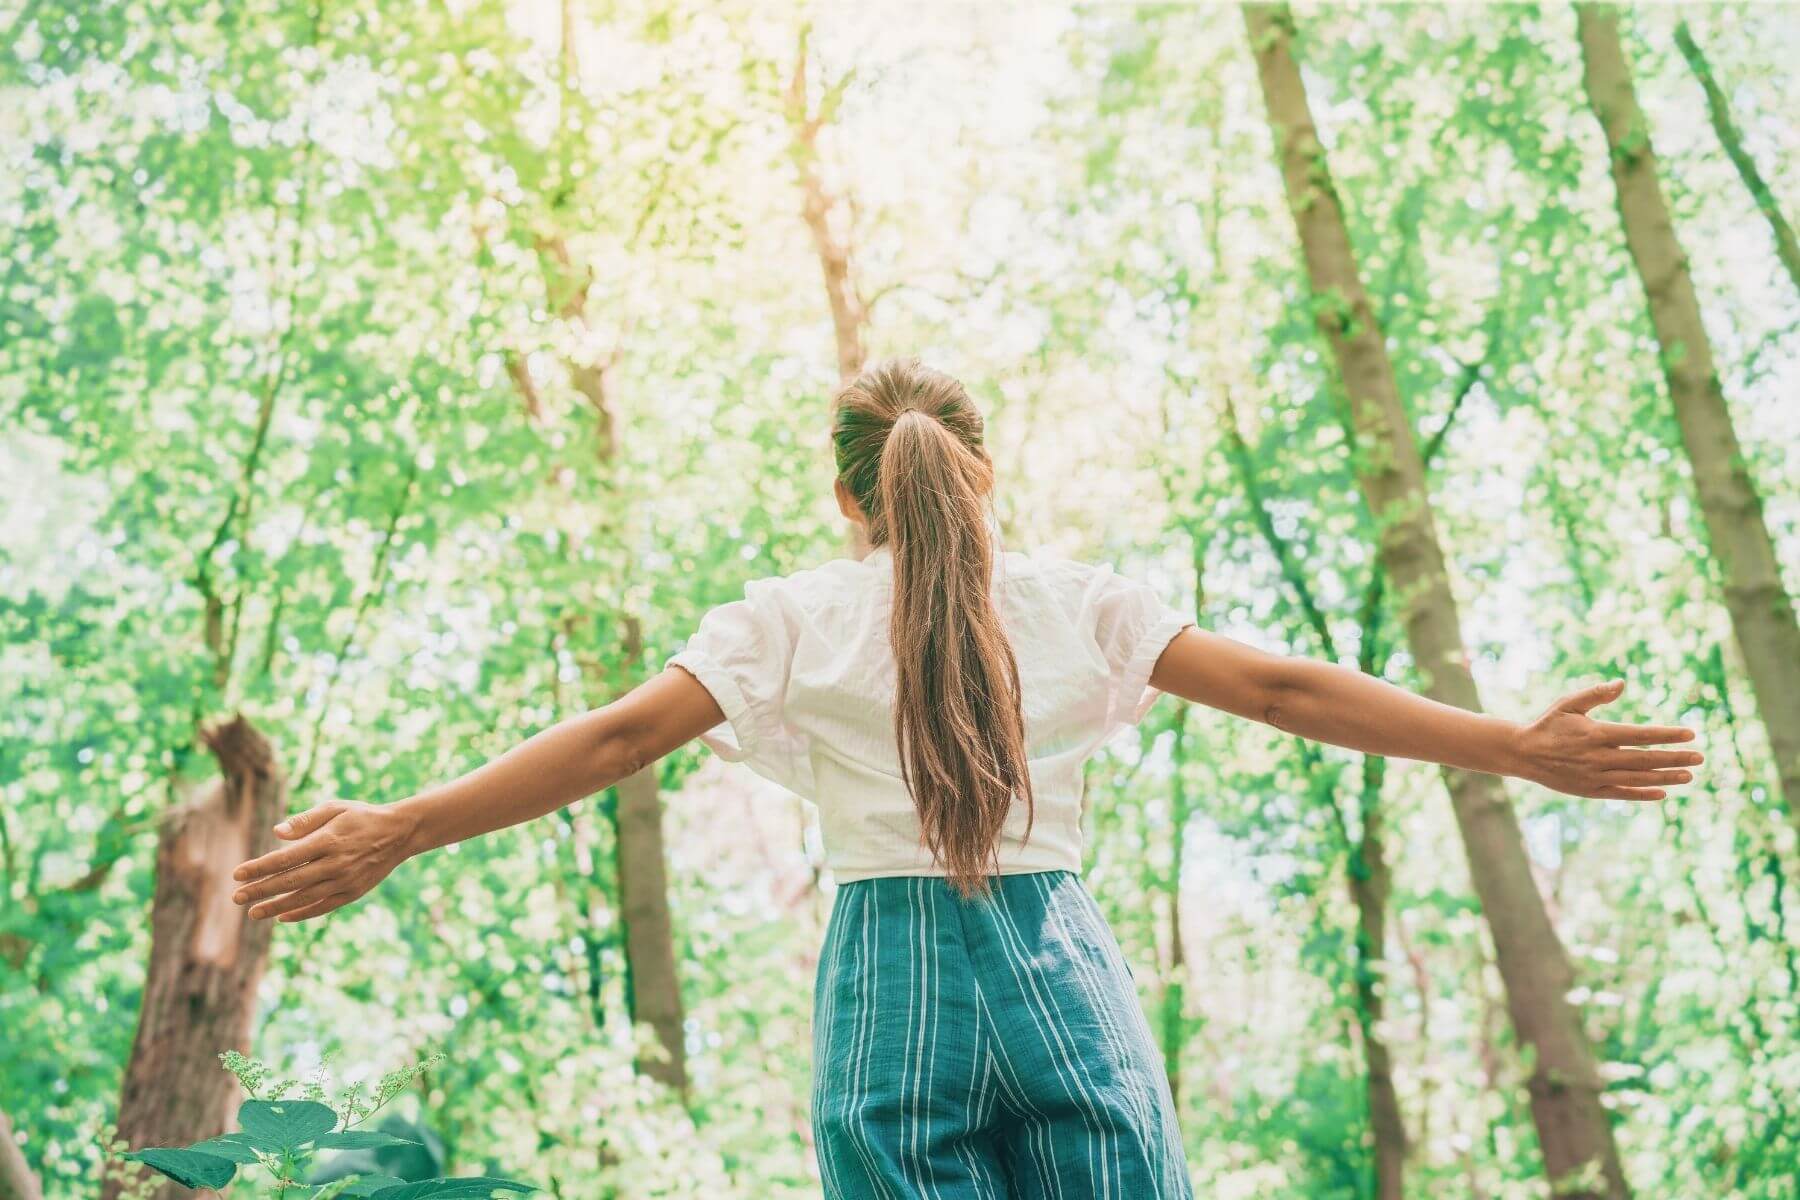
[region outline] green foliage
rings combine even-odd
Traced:
[[[240,1165],[256,1166],[268,1177],[268,1194],[282,1200],[289,1194],[319,1200],[348,1196],[401,1200],[480,1198],[538,1190],[532,1185],[502,1178],[473,1176],[408,1180],[373,1172],[356,1172],[307,1184],[312,1158],[321,1151],[366,1151],[419,1146],[417,1141],[388,1132],[353,1128],[447,1058],[440,1052],[384,1075],[369,1095],[354,1086],[345,1090],[334,1105],[322,1102],[327,1087],[323,1068],[306,1082],[274,1078],[268,1065],[229,1050],[219,1056],[224,1065],[252,1095],[238,1109],[239,1132],[205,1140],[185,1148],[153,1147],[121,1154],[122,1159],[144,1165],[186,1187],[222,1189],[232,1182]],[[280,1098],[297,1088],[301,1098]]]
[[[0,1101],[48,1195],[89,1195],[98,1169],[142,1196],[163,1179],[107,1135],[143,989],[158,829],[215,776],[197,724],[242,709],[275,743],[294,802],[401,799],[653,674],[707,610],[755,579],[841,554],[824,423],[835,370],[829,310],[795,184],[785,97],[801,24],[832,123],[819,140],[876,353],[918,352],[958,373],[985,404],[1008,542],[1118,562],[1225,635],[1415,683],[1403,597],[1378,587],[1352,438],[1320,325],[1376,320],[1429,461],[1433,510],[1485,705],[1521,717],[1563,684],[1621,670],[1642,718],[1696,724],[1710,763],[1692,799],[1629,811],[1512,788],[1540,885],[1552,900],[1637,1195],[1794,1200],[1800,1158],[1800,929],[1793,918],[1796,851],[1729,625],[1581,81],[1572,13],[1554,6],[1302,6],[1293,33],[1372,312],[1305,288],[1240,11],[1228,5],[951,5],[920,22],[879,4],[814,10],[693,0],[590,2],[559,4],[15,4],[0,48],[0,802]],[[348,1196],[521,1162],[568,1197],[816,1197],[807,1130],[810,971],[831,889],[802,806],[693,750],[660,763],[693,1094],[672,1099],[637,1075],[611,797],[416,861],[327,923],[278,928],[258,999],[256,1042],[276,1061],[355,1063],[346,1088],[235,1064],[254,1101],[332,1107],[295,1194]],[[1182,1125],[1201,1195],[1367,1195],[1371,1161],[1358,1008],[1377,993],[1409,1137],[1409,1195],[1535,1197],[1546,1189],[1493,956],[1436,771],[1397,761],[1366,795],[1361,760],[1197,710],[1178,733],[1169,699],[1091,765],[1088,880],[1119,933],[1182,1089]],[[1800,562],[1800,314],[1671,40],[1674,10],[1643,4],[1621,13],[1662,175],[1782,563]],[[1800,195],[1791,21],[1776,5],[1689,12],[1778,200]],[[1392,886],[1387,944],[1365,947],[1347,885],[1370,877],[1355,842],[1372,817],[1386,823]],[[183,1148],[263,1177],[269,1153],[231,1136]],[[455,1054],[400,1079],[368,1065],[423,1038]],[[602,417],[570,366],[601,363],[615,457],[600,462]]]

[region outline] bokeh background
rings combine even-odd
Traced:
[[[1800,21],[1793,6],[1305,6],[1246,15],[1234,6],[744,3],[740,0],[7,0],[0,12],[0,1102],[3,1192],[96,1196],[108,1124],[139,1145],[224,1119],[218,1049],[354,1081],[445,1049],[395,1111],[438,1138],[448,1170],[505,1169],[564,1197],[801,1197],[819,1193],[807,1126],[810,977],[834,886],[801,801],[694,748],[561,815],[413,861],[360,904],[322,922],[245,932],[216,893],[269,814],[330,799],[396,800],[648,677],[743,582],[848,552],[831,494],[825,406],[839,376],[871,358],[912,353],[963,378],[986,409],[1008,544],[1115,562],[1213,629],[1269,649],[1353,662],[1415,689],[1428,683],[1365,487],[1392,448],[1356,434],[1366,393],[1326,333],[1386,353],[1423,475],[1467,664],[1488,711],[1525,719],[1572,686],[1620,675],[1628,689],[1604,716],[1694,725],[1710,758],[1696,784],[1653,806],[1577,800],[1511,781],[1512,856],[1554,938],[1503,964],[1442,775],[1425,764],[1372,762],[1166,698],[1090,765],[1087,879],[1124,943],[1176,1090],[1196,1188],[1207,1197],[1545,1197],[1554,1173],[1529,1081],[1585,1092],[1606,1118],[1572,1195],[1800,1196],[1800,718],[1800,262],[1788,222],[1800,213]],[[1318,129],[1311,196],[1291,205],[1265,95],[1285,54]],[[1309,277],[1302,253],[1336,211],[1367,303]],[[1664,206],[1622,210],[1611,162]],[[1610,145],[1595,105],[1618,104],[1635,97]],[[1573,1045],[1592,1073],[1543,1069]],[[1690,287],[1701,323],[1669,323]]]

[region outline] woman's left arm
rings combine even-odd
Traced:
[[[1694,732],[1686,727],[1628,724],[1594,720],[1585,714],[1622,694],[1623,682],[1617,680],[1584,688],[1564,696],[1527,724],[1437,702],[1356,670],[1326,661],[1270,654],[1233,639],[1191,627],[1170,640],[1148,681],[1160,690],[1265,723],[1302,737],[1372,754],[1429,761],[1468,770],[1524,778],[1560,792],[1587,797],[1640,800],[1662,799],[1666,788],[1689,782],[1703,755],[1693,750],[1651,750],[1638,747],[1693,740]]]
[[[292,844],[240,865],[235,872],[235,903],[252,905],[249,916],[291,922],[322,915],[362,897],[404,860],[425,851],[535,818],[611,786],[718,724],[725,717],[710,692],[685,670],[670,667],[612,703],[563,720],[463,776],[390,805],[330,800],[277,824],[276,835]]]

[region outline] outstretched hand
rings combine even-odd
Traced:
[[[239,905],[252,905],[248,915],[253,919],[276,917],[287,923],[324,915],[359,898],[373,888],[409,855],[410,828],[406,818],[393,808],[333,800],[289,818],[274,826],[277,836],[293,844],[239,865],[233,877],[239,885],[232,898]]]
[[[1601,704],[1617,699],[1623,689],[1622,679],[1577,690],[1561,698],[1519,731],[1518,748],[1522,763],[1516,774],[1559,792],[1585,797],[1647,801],[1664,799],[1667,788],[1691,782],[1692,772],[1684,768],[1700,765],[1704,755],[1692,750],[1650,750],[1635,747],[1691,741],[1695,732],[1687,727],[1627,724],[1593,719],[1586,714]]]

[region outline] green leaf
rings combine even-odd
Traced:
[[[370,1196],[375,1192],[404,1185],[406,1181],[394,1176],[374,1173],[351,1176],[352,1180],[344,1190],[343,1194],[347,1196],[360,1197]]]
[[[230,1182],[235,1174],[237,1164],[229,1159],[189,1149],[171,1148],[148,1148],[126,1154],[125,1158],[143,1163],[185,1187],[194,1188],[219,1188]]]
[[[259,1161],[256,1146],[243,1134],[227,1134],[191,1145],[189,1150],[222,1158],[241,1164],[252,1164]]]
[[[313,1101],[268,1101],[250,1100],[241,1105],[238,1115],[243,1132],[255,1146],[287,1151],[297,1149],[332,1130],[336,1123],[336,1115],[330,1107]]]
[[[421,1181],[380,1189],[371,1194],[374,1200],[439,1200],[485,1200],[496,1191],[532,1192],[538,1190],[535,1186],[501,1178],[485,1177],[465,1177]]]
[[[313,1145],[318,1149],[370,1149],[403,1145],[420,1145],[418,1141],[372,1130],[349,1130],[324,1134],[317,1138]]]

